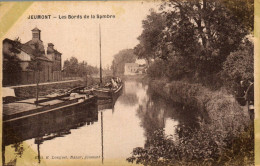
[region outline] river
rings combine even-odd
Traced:
[[[163,129],[167,135],[173,135],[173,140],[176,136],[176,128],[183,126],[195,126],[198,116],[196,111],[187,111],[187,108],[172,103],[158,96],[150,89],[148,85],[134,79],[128,79],[124,81],[124,90],[115,103],[99,106],[99,110],[83,110],[80,114],[63,116],[59,116],[58,114],[52,115],[55,118],[45,117],[49,120],[36,120],[31,124],[20,126],[19,129],[14,129],[16,133],[21,133],[22,136],[16,140],[9,141],[8,145],[4,146],[4,152],[5,164],[16,163],[16,165],[27,165],[29,162],[35,165],[52,165],[54,162],[58,165],[64,165],[64,161],[68,159],[81,162],[95,162],[101,164],[103,159],[103,163],[105,164],[114,160],[123,160],[120,162],[126,162],[125,159],[130,156],[134,148],[147,146],[152,138],[152,133],[158,129]]]

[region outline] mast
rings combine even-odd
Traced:
[[[38,163],[42,162],[41,161],[40,156],[40,143],[37,143],[37,147],[38,155]]]
[[[2,164],[5,165],[5,145],[4,140],[3,138],[2,145]]]
[[[33,143],[37,144],[37,151],[38,157],[37,155],[38,159],[38,163],[41,163],[40,148],[40,144],[42,144],[43,140],[43,138],[41,137],[36,137],[35,140],[35,142]]]
[[[102,153],[102,165],[104,161],[104,152],[103,139],[103,113],[101,110],[101,139]]]
[[[101,32],[100,23],[99,26],[99,33],[100,39],[99,37],[100,51],[100,84],[102,84],[102,66],[101,53]]]

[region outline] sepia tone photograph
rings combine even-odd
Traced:
[[[161,1],[86,1],[0,2],[0,35],[2,54],[2,75],[2,111],[1,115],[2,135],[1,161],[3,166],[47,166],[98,165],[125,166],[129,165],[152,166],[213,166],[220,165],[251,166],[260,164],[256,157],[258,147],[255,143],[259,136],[255,134],[257,121],[255,94],[255,34],[255,0],[163,0]]]

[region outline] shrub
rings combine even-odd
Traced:
[[[145,165],[226,165],[245,165],[252,164],[254,159],[254,131],[253,124],[250,124],[250,119],[248,114],[234,99],[231,95],[228,95],[226,91],[217,91],[213,92],[199,84],[191,84],[180,81],[175,81],[168,83],[164,80],[157,81],[155,80],[150,83],[156,93],[175,102],[181,103],[190,106],[197,107],[199,111],[206,114],[209,119],[207,123],[204,121],[200,122],[200,129],[193,129],[192,132],[186,127],[179,127],[177,131],[178,139],[173,141],[171,137],[165,135],[162,130],[155,132],[152,140],[150,146],[143,148],[135,148],[131,157],[127,159],[130,162],[136,161]]]
[[[246,39],[243,44],[241,44],[238,50],[234,52],[231,53],[227,58],[223,65],[223,70],[221,74],[222,75],[222,79],[225,83],[225,85],[233,90],[235,90],[236,87],[238,83],[242,80],[250,80],[252,81],[254,77],[254,48],[253,43],[252,43]]]
[[[165,61],[160,59],[156,59],[150,66],[147,71],[148,75],[152,78],[157,78],[165,76],[166,65]]]
[[[201,129],[196,130],[196,129],[192,132],[186,128],[182,128],[182,133],[186,134],[180,134],[177,140],[173,141],[172,137],[165,135],[164,130],[158,130],[153,133],[153,139],[150,143],[150,146],[145,148],[139,147],[135,148],[132,153],[132,156],[126,159],[129,162],[134,162],[139,163],[144,165],[163,166],[168,166],[172,165],[176,166],[189,165],[254,165],[254,138],[253,125],[252,123],[245,132],[241,134],[236,137],[232,137],[224,134],[220,131],[215,131],[207,126],[201,126]],[[225,140],[229,137],[233,142]],[[178,128],[179,132],[180,132],[181,128]]]

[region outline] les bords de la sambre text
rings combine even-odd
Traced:
[[[71,14],[63,15],[56,15],[58,16],[51,15],[47,14],[49,15],[30,15],[26,18],[29,19],[112,19],[117,17],[115,15],[105,14],[101,15],[103,14],[90,14],[88,15],[89,14],[78,15],[80,14],[76,15],[69,15]]]

